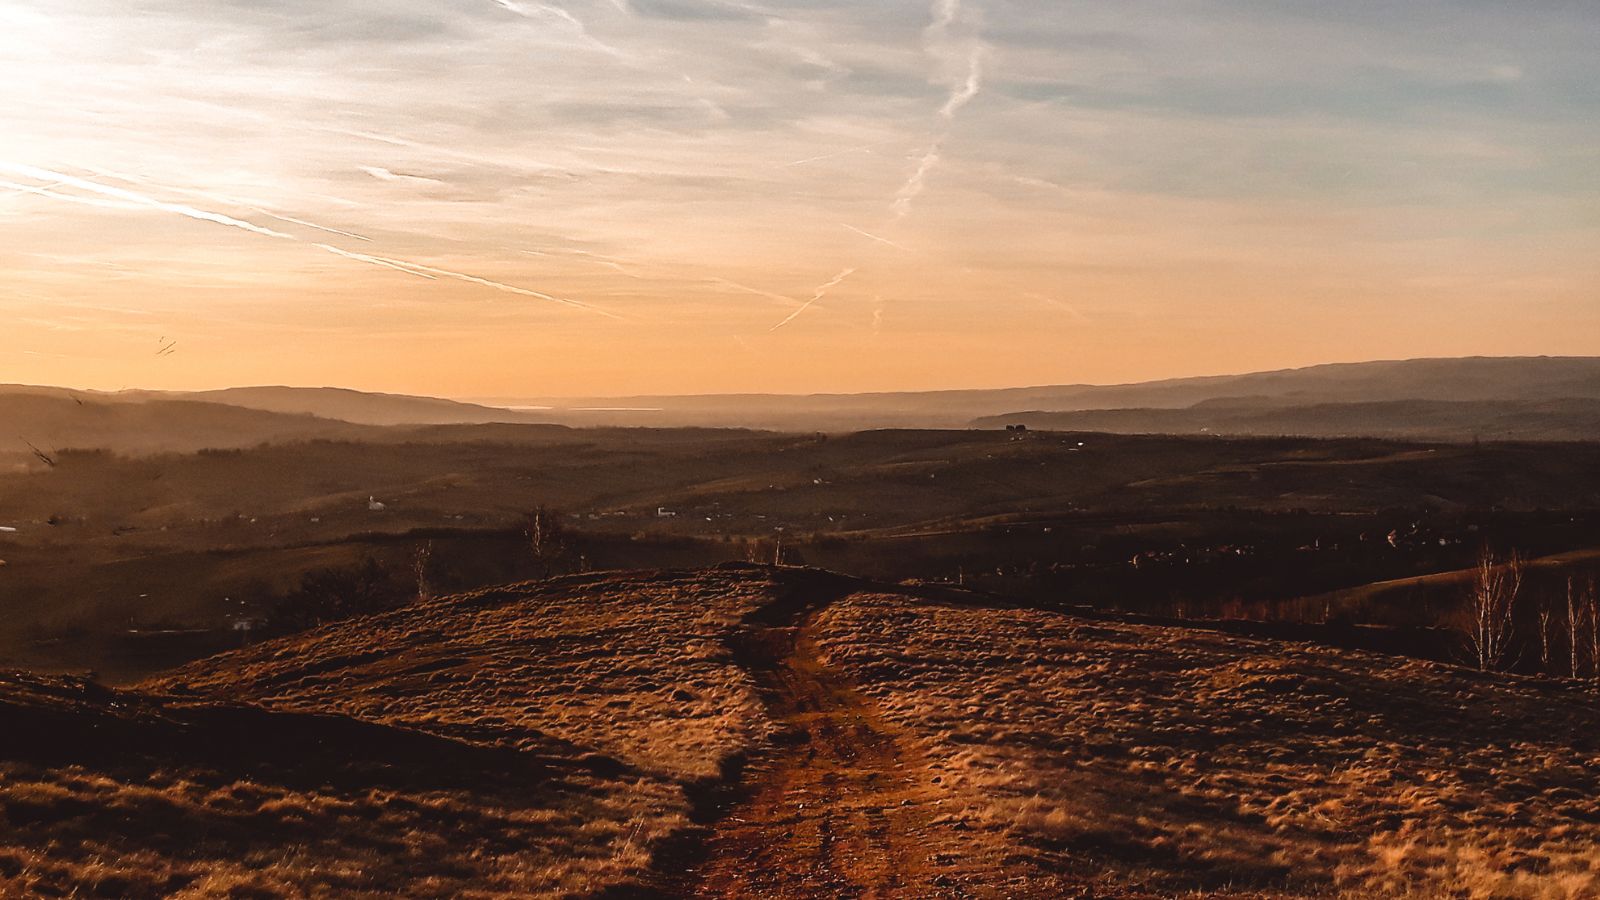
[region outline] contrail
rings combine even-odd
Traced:
[[[790,297],[773,292],[752,287],[720,277],[708,278],[709,282],[726,286],[754,295],[759,296],[789,304],[796,302],[795,298]]]
[[[846,148],[786,163],[780,164],[777,168],[790,168],[828,160],[842,156],[857,153],[870,153],[874,149],[887,144],[894,143],[896,139],[892,139],[863,145]]]
[[[573,248],[555,251],[566,255],[581,257],[592,262],[596,265],[606,267],[635,280],[646,280],[644,276],[630,270],[615,258],[579,249]],[[539,250],[519,249],[519,253],[537,256],[547,256],[552,255],[550,251]]]
[[[490,0],[494,5],[526,19],[535,20],[553,17],[570,25],[583,40],[595,49],[619,58],[626,58],[621,51],[593,37],[581,20],[562,7],[546,3],[527,4],[513,0]]]
[[[907,252],[913,252],[908,248],[903,246],[895,242],[853,226],[846,223],[841,223],[842,227],[864,237],[879,243]]]
[[[928,175],[936,167],[940,160],[941,139],[929,148],[921,159],[916,169],[897,194],[891,209],[896,220],[902,219],[909,214],[912,204],[925,188]]]
[[[966,80],[953,91],[945,105],[940,111],[940,115],[948,121],[954,119],[955,114],[981,92],[983,72],[983,47],[975,46],[970,53],[968,61],[968,74]]]
[[[327,252],[354,260],[384,267],[429,280],[438,280],[435,276],[409,268],[396,262],[382,258],[345,250],[328,244],[319,243],[312,245]]]
[[[847,268],[830,280],[817,288],[813,296],[784,319],[769,329],[769,333],[778,330],[791,322],[822,298],[833,288],[840,284],[855,272],[856,268]]]
[[[381,256],[353,253],[327,244],[306,242],[292,235],[221,214],[183,205],[158,201],[137,193],[41,168],[0,160],[0,171],[10,171],[39,181],[58,180],[69,186],[126,201],[136,205],[243,230],[263,236],[309,245],[339,256],[425,276],[441,276],[469,282],[501,291],[545,300],[587,310],[619,321],[621,316],[582,302],[467,274]],[[60,199],[72,201],[88,198],[74,198],[64,195],[46,194]]]
[[[418,181],[439,184],[440,180],[431,177],[393,171],[385,167],[360,165],[358,169],[375,178],[385,181],[397,182]]]
[[[487,287],[504,292],[541,299],[582,309],[616,320],[622,320],[622,316],[580,301],[556,296],[468,274],[425,265],[405,260],[376,256],[370,256],[372,261],[413,270],[417,272],[455,279]]]
[[[269,211],[260,207],[248,206],[252,211],[271,218],[312,229],[365,242],[372,242],[371,238],[363,235],[326,226]]]
[[[39,186],[24,185],[0,178],[0,187],[11,189],[15,192],[35,195],[98,208],[122,210],[134,210],[142,208],[136,204],[91,197],[86,197],[55,192],[51,188],[63,186],[62,182]]]
[[[30,193],[42,193],[56,187],[62,186],[63,182],[55,182],[36,187],[10,182],[0,182],[0,187],[7,187],[11,192]]]
[[[900,189],[891,207],[894,217],[899,220],[909,214],[912,204],[925,188],[928,177],[940,161],[940,147],[949,135],[949,123],[953,122],[957,114],[981,92],[984,74],[983,63],[986,45],[975,36],[967,52],[965,77],[951,84],[949,96],[939,111],[939,117],[946,123],[943,133],[939,135],[919,162],[917,168]],[[961,17],[962,9],[961,0],[934,0],[932,11],[933,20],[924,33],[924,50],[946,69],[954,65],[947,55],[951,49],[949,32]]]
[[[40,181],[56,180],[66,185],[97,194],[203,221],[235,228],[278,239],[297,240],[291,235],[222,214],[198,209],[193,207],[156,200],[134,192],[109,186],[46,169],[0,160],[0,170],[7,171]]]
[[[149,179],[91,166],[80,166],[82,168],[99,176],[128,183],[148,186],[246,208],[253,212],[267,217],[336,235],[367,242],[373,240],[363,235],[323,225],[274,212],[256,202],[195,189],[156,183]]]

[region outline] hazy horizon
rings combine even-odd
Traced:
[[[1333,360],[1286,368],[1186,373],[1165,378],[1126,382],[1069,382],[911,388],[891,391],[713,391],[680,393],[642,392],[619,394],[577,393],[551,394],[533,391],[501,395],[453,395],[425,391],[393,391],[356,387],[344,384],[290,383],[217,384],[185,389],[168,389],[133,386],[102,388],[77,384],[55,384],[0,382],[0,388],[55,389],[109,394],[126,393],[170,393],[179,394],[258,389],[326,390],[447,400],[457,402],[533,411],[555,408],[548,406],[515,406],[525,401],[589,400],[611,398],[686,398],[746,395],[792,397],[821,396],[845,396],[906,393],[1004,392],[1049,388],[1112,388],[1185,381],[1232,378],[1338,367],[1354,367],[1400,363],[1446,362],[1476,360],[1503,361],[1545,360],[1600,360],[1600,356],[1527,355],[1523,356],[1423,357],[1400,359]],[[632,408],[597,406],[595,410],[628,411]]]

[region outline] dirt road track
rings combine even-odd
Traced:
[[[786,727],[778,751],[745,772],[752,793],[720,819],[708,844],[708,857],[691,874],[688,896],[708,898],[905,898],[981,896],[963,886],[979,876],[962,865],[961,832],[936,824],[939,789],[930,783],[913,744],[877,715],[869,701],[821,661],[810,633],[815,611],[791,626],[763,627],[751,634],[746,654],[774,718]]]

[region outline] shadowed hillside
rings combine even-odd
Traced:
[[[1318,437],[1362,436],[1459,442],[1476,440],[1589,441],[1600,439],[1600,400],[1589,399],[1445,401],[1441,400],[1405,400],[1297,405],[1275,397],[1211,399],[1183,409],[1118,409],[1065,412],[1022,412],[976,419],[973,424],[984,429],[1020,424],[1037,429],[1135,434],[1203,434],[1249,436],[1303,435]]]
[[[10,891],[104,896],[353,894],[547,896],[979,897],[1330,896],[1582,896],[1600,886],[1595,797],[1600,707],[1593,686],[1472,674],[1456,668],[1300,645],[1006,608],[972,594],[880,586],[804,569],[735,566],[715,570],[595,574],[448,597],[202,660],[132,691],[112,691],[74,679],[0,678],[0,886]]]
[[[576,425],[625,424],[666,426],[719,425],[789,429],[854,429],[882,427],[965,427],[974,419],[1026,410],[1059,411],[1140,409],[1183,409],[1199,403],[1229,398],[1264,398],[1283,406],[1384,403],[1415,400],[1492,402],[1513,407],[1569,399],[1600,400],[1600,358],[1539,357],[1436,359],[1335,364],[1240,375],[1193,377],[1124,385],[1068,385],[999,389],[857,394],[650,396],[497,400],[492,402],[546,406],[545,419]]]
[[[1568,404],[1555,401],[1600,401],[1600,359],[1581,357],[1433,359],[1336,364],[1240,375],[1193,377],[1124,385],[1066,385],[995,389],[848,394],[781,395],[755,394],[492,398],[471,402],[330,388],[249,387],[192,393],[136,391],[112,393],[74,392],[77,396],[112,403],[188,400],[373,425],[548,423],[576,426],[731,427],[800,431],[887,428],[964,428],[987,416],[1012,421],[1024,410],[1032,416],[1094,410],[1119,411],[1103,424],[1060,425],[1083,430],[1189,432],[1231,422],[1234,433],[1355,434],[1457,439],[1474,432],[1542,440],[1594,436],[1595,403]],[[1157,416],[1157,410],[1184,411],[1200,403],[1243,408],[1226,414],[1209,410],[1210,421],[1194,424],[1183,411]],[[1252,423],[1243,411],[1264,406],[1277,408],[1279,419]],[[18,393],[68,394],[59,388],[0,387],[0,397]],[[1334,423],[1320,426],[1322,415],[1334,415]],[[1137,425],[1129,424],[1130,410],[1138,410]]]
[[[809,570],[728,567],[704,572],[605,573],[463,594],[202,660],[126,693],[71,679],[0,676],[0,885],[6,892],[120,897],[341,894],[456,895],[697,895],[701,897],[1010,897],[1206,895],[1583,895],[1600,885],[1595,815],[1600,696],[1577,682],[1536,682],[1360,653],[999,607],[972,594],[876,586]]]

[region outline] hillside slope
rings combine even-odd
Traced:
[[[0,386],[0,398],[24,394],[91,399],[105,403],[188,400],[284,414],[309,415],[367,425],[559,424],[573,426],[731,427],[802,431],[886,428],[963,428],[984,417],[1009,417],[1023,411],[1055,413],[1095,410],[1177,410],[1220,401],[1233,405],[1309,408],[1333,404],[1386,404],[1404,402],[1487,404],[1477,417],[1528,416],[1562,436],[1567,416],[1579,415],[1583,436],[1594,422],[1594,404],[1566,407],[1554,401],[1600,401],[1600,357],[1486,357],[1344,363],[1238,375],[1189,377],[1119,385],[1071,384],[1016,388],[811,395],[742,394],[487,398],[472,402],[334,388],[242,387],[192,393],[151,391],[91,392],[21,386]],[[1342,430],[1306,432],[1282,428],[1238,433],[1365,433],[1359,418],[1347,418]],[[1379,419],[1376,434],[1440,437],[1435,431],[1407,431]],[[1492,422],[1478,430],[1495,432]],[[1161,425],[1137,430],[1164,431]]]
[[[1550,441],[1600,441],[1600,399],[1446,401],[1442,400],[1402,400],[1296,405],[1273,397],[1211,399],[1183,409],[1144,408],[1053,412],[1028,411],[976,419],[972,424],[980,428],[997,428],[1016,423],[1043,430],[1140,434],[1343,437],[1354,436],[1459,442],[1477,440]]]
[[[606,424],[667,426],[710,425],[813,430],[893,427],[964,428],[974,419],[1031,410],[1052,412],[1119,409],[1180,409],[1223,398],[1266,398],[1276,404],[1300,406],[1421,400],[1536,404],[1551,400],[1600,399],[1600,357],[1525,357],[1432,359],[1346,363],[1237,375],[1191,377],[1120,385],[1061,385],[1018,388],[851,394],[776,395],[740,394],[689,396],[653,395],[618,397],[501,399],[492,402],[552,407],[539,413],[545,420],[577,425]]]
[[[29,444],[50,454],[62,449],[106,449],[129,454],[190,453],[203,449],[226,449],[252,447],[262,443],[322,439],[359,440],[373,435],[374,429],[330,419],[253,410],[225,404],[178,400],[129,401],[63,391],[24,391],[0,389],[0,418],[9,433],[0,433],[0,457],[29,458]]]
[[[1592,686],[1479,675],[1445,666],[1211,633],[985,607],[972,595],[873,586],[805,570],[734,567],[704,572],[598,574],[463,595],[198,662],[147,687],[162,692],[303,714],[332,711],[364,723],[424,732],[475,747],[545,750],[550,739],[599,752],[630,774],[635,800],[602,792],[605,802],[635,810],[631,833],[597,826],[586,859],[612,859],[623,845],[651,851],[590,877],[691,896],[1046,897],[1087,890],[1104,897],[1167,896],[1197,890],[1212,896],[1576,896],[1600,888],[1600,825],[1591,808],[1600,787],[1600,699]],[[746,791],[718,801],[714,786],[738,778]],[[707,858],[686,851],[685,837],[703,837]],[[689,823],[713,813],[709,832]]]

